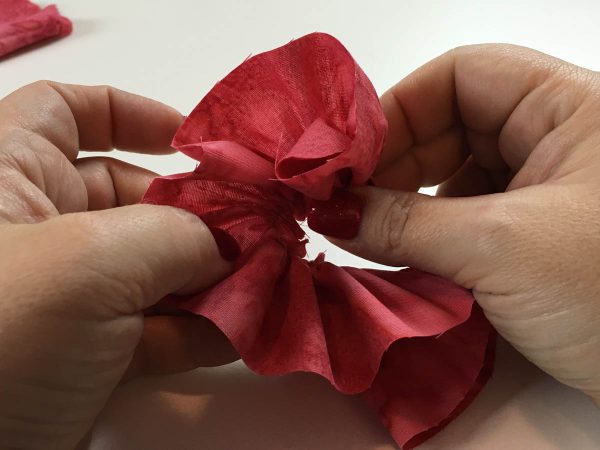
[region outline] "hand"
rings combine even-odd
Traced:
[[[153,153],[169,152],[169,141],[182,120],[180,114],[162,104],[108,87],[69,86],[50,82],[39,82],[19,90],[0,101],[0,437],[3,448],[73,448],[89,428],[122,377],[145,373],[164,373],[229,362],[237,357],[222,334],[208,321],[199,317],[157,315],[144,318],[142,313],[168,293],[189,293],[206,287],[226,274],[230,266],[222,260],[210,232],[196,216],[170,207],[146,205],[124,206],[138,202],[154,174],[111,158],[77,158],[79,149],[108,150],[116,147]]]
[[[340,246],[363,257],[389,265],[407,265],[447,277],[470,289],[499,333],[535,364],[564,383],[584,391],[600,404],[600,75],[534,51],[513,46],[487,45],[457,48],[423,66],[383,95],[381,102],[389,123],[388,137],[374,180],[378,188],[366,188],[356,191],[367,200],[359,236],[352,241],[336,241]],[[441,184],[436,198],[414,193],[419,187]]]

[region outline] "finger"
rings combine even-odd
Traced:
[[[239,356],[223,333],[209,320],[200,316],[153,316],[144,318],[144,330],[131,362],[123,377],[123,382],[138,376],[166,374],[188,371],[200,367],[210,367],[226,364],[237,360]]]
[[[414,166],[411,173],[418,173],[419,183],[411,179],[407,186],[435,185],[447,179],[462,166],[470,151],[482,167],[500,168],[505,164],[517,170],[543,137],[561,124],[580,106],[584,96],[571,94],[572,89],[580,89],[576,79],[589,76],[589,72],[538,52],[521,47],[502,45],[482,45],[457,48],[429,62],[386,92],[381,99],[382,108],[390,124],[380,163],[374,177],[375,184],[383,187],[398,188],[400,178],[406,176],[405,164]]]
[[[186,294],[201,291],[225,276],[231,268],[230,264],[221,258],[215,241],[207,226],[195,215],[173,207],[141,204],[99,211],[63,215],[37,225],[44,228],[45,241],[41,244],[36,260],[43,260],[45,250],[53,252],[60,247],[63,278],[73,277],[64,281],[65,285],[71,286],[74,291],[69,297],[75,300],[89,297],[89,292],[94,292],[98,300],[87,306],[88,311],[106,315],[122,315],[138,313],[170,293]],[[77,286],[84,291],[80,297],[77,293]],[[56,272],[56,264],[47,270]]]
[[[0,102],[0,112],[4,119],[2,127],[13,127],[24,128],[42,136],[59,148],[72,161],[76,159],[79,149],[92,150],[112,150],[113,148],[150,153],[168,153],[173,151],[169,146],[172,138],[183,119],[180,113],[164,104],[108,86],[84,86],[63,84],[49,81],[40,81],[24,87],[11,94]]]
[[[151,182],[157,175],[150,171],[112,158],[101,157],[79,158],[74,163],[87,189],[88,201],[88,210],[98,210],[134,204],[140,201]]]
[[[413,145],[410,150],[398,155],[397,159],[388,162],[387,169],[377,173],[373,178],[375,185],[391,189],[415,191],[424,186],[433,186],[439,183],[439,180],[444,179],[447,175],[461,166],[467,154],[467,150],[464,142],[462,129],[454,127],[445,132],[433,141]],[[440,161],[439,148],[452,149],[458,149],[454,152],[448,152],[444,161]]]
[[[375,188],[362,188],[354,191],[365,200],[359,235],[351,241],[333,240],[335,244],[357,255],[379,263],[396,266],[410,266],[454,280],[464,286],[472,288],[472,284],[487,270],[486,261],[495,261],[501,253],[501,230],[510,229],[510,218],[504,212],[512,194],[502,194],[464,198],[437,198],[410,192],[401,192]]]

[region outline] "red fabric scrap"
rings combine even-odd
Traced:
[[[322,254],[314,261],[305,260],[305,235],[296,221],[307,219],[311,229],[328,230],[347,238],[356,233],[360,219],[360,200],[341,188],[366,184],[378,162],[387,126],[374,88],[347,50],[332,36],[315,32],[277,49],[249,58],[213,87],[182,124],[172,145],[201,163],[194,172],[155,179],[144,197],[146,203],[172,205],[195,213],[210,227],[225,256],[235,258],[235,272],[202,294],[165,299],[179,308],[209,318],[225,333],[248,366],[261,375],[279,375],[297,371],[313,372],[327,378],[335,388],[344,393],[359,393],[374,408],[400,447],[410,449],[438,431],[469,404],[484,385],[492,370],[495,333],[469,291],[437,276],[412,269],[387,271],[340,267],[325,261]]]
[[[55,5],[48,6],[43,9],[28,0],[0,0],[0,58],[16,50],[49,38],[66,36],[72,32],[72,24],[70,20],[60,15]]]

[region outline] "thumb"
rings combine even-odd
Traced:
[[[370,187],[352,190],[364,201],[359,234],[351,240],[330,239],[333,243],[352,253],[375,262],[395,266],[408,266],[449,278],[469,288],[478,276],[482,275],[487,261],[491,261],[499,244],[497,231],[506,223],[502,212],[501,194],[463,198],[449,198],[433,197],[411,192],[403,192]]]
[[[196,216],[186,211],[167,206],[149,205],[134,205],[98,211],[64,215],[40,224],[53,228],[44,233],[60,248],[60,255],[67,260],[67,271],[73,285],[80,286],[88,292],[94,292],[94,301],[108,302],[117,311],[126,314],[139,312],[150,306],[169,293],[190,293],[204,289],[225,276],[230,269],[230,264],[221,257],[215,241],[207,226]]]

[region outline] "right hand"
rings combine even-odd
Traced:
[[[336,244],[360,256],[389,265],[406,265],[443,276],[471,290],[496,330],[530,360],[563,383],[584,391],[600,405],[600,75],[529,49],[503,45],[483,45],[454,49],[425,65],[385,93],[381,101],[390,126],[385,147],[374,180],[378,188],[362,188],[355,191],[367,200],[360,232],[352,241],[335,240]],[[419,187],[441,184],[436,198],[415,193]]]

